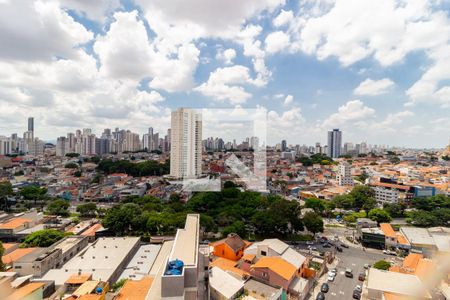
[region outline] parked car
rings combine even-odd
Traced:
[[[342,252],[343,250],[341,247],[337,246],[336,249],[338,252]]]
[[[331,269],[328,273],[328,276],[336,276],[337,272],[336,272],[332,270]]]
[[[372,266],[370,264],[364,264],[364,269],[368,269]]]
[[[349,248],[349,246],[347,244],[343,243],[341,243],[340,246],[344,248]]]
[[[345,271],[345,276],[349,278],[353,278],[353,274],[351,269],[347,268]]]
[[[352,294],[353,299],[355,299],[359,300],[361,297],[361,293],[359,293],[359,292],[355,290],[354,292],[353,290],[353,296]]]
[[[310,250],[317,251],[317,247],[312,246],[308,246],[309,251]]]
[[[365,273],[360,273],[358,277],[358,280],[363,281],[364,281],[366,277]]]
[[[358,286],[355,286],[354,291],[358,291],[360,294],[362,291],[362,287],[360,285],[356,285]]]
[[[323,283],[321,286],[321,292],[326,293],[329,291],[329,285],[327,283]]]
[[[312,241],[307,241],[306,244],[309,245],[314,245],[314,242]]]
[[[325,243],[321,246],[324,248],[331,248],[331,247],[330,243]]]
[[[320,292],[319,292],[316,297],[316,300],[325,300],[325,296],[324,293]]]
[[[330,275],[332,276],[329,275],[327,279],[329,282],[333,282],[335,278],[335,276]]]

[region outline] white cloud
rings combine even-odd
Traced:
[[[222,49],[218,49],[216,56],[216,59],[223,61],[226,65],[231,65],[236,56],[236,52],[234,49],[230,48],[225,50]]]
[[[284,100],[283,104],[286,106],[290,105],[293,102],[294,98],[292,95],[287,95],[285,99]]]
[[[355,95],[361,95],[374,96],[382,94],[388,93],[393,86],[394,86],[394,82],[388,78],[384,78],[379,80],[373,80],[369,78],[367,78],[367,79],[360,83],[358,87],[353,91]]]
[[[398,126],[402,123],[404,119],[416,115],[411,111],[405,110],[407,111],[403,111],[395,113],[389,113],[383,121],[375,123],[372,125],[373,130],[384,132],[388,131],[395,132],[399,129]]]
[[[411,101],[410,104],[425,102],[435,103],[445,107],[450,107],[450,86],[440,84],[450,79],[450,44],[436,49],[429,54],[435,61],[433,65],[423,74],[421,78],[410,87],[406,92]]]
[[[248,68],[241,65],[230,66],[232,67],[219,68],[212,72],[210,74],[208,81],[193,89],[205,95],[220,101],[228,100],[233,104],[239,104],[244,102],[251,97],[250,93],[246,92],[242,85],[255,84],[255,80],[250,77]]]
[[[148,40],[148,36],[143,21],[139,20],[137,11],[130,12],[119,12],[114,14],[115,22],[112,23],[109,30],[105,36],[99,36],[94,45],[94,50],[99,56],[101,64],[100,70],[103,75],[118,79],[132,80],[138,82],[142,79],[148,77],[152,78],[149,85],[152,88],[162,89],[171,92],[189,90],[194,86],[193,76],[199,61],[199,50],[192,44],[184,44],[176,48],[176,52],[170,56],[166,53],[154,49],[158,48]]]
[[[71,0],[60,0],[62,7],[69,9],[74,10],[78,15],[86,17],[91,20],[98,21],[96,22],[103,23],[106,17],[112,13],[115,10],[121,7],[120,1],[118,0],[89,1]]]
[[[288,24],[294,19],[294,15],[292,11],[291,10],[285,11],[287,10],[282,9],[278,16],[273,20],[273,25],[276,27],[280,27]]]
[[[80,24],[76,22],[64,11],[60,9],[57,2],[51,1],[39,1],[18,0],[0,4],[0,39],[1,43],[0,50],[0,58],[6,59],[34,61],[39,60],[46,61],[50,61],[56,57],[72,58],[76,58],[77,53],[77,48],[85,44],[93,39],[93,34]]]
[[[364,103],[359,100],[351,100],[346,103],[338,108],[338,112],[331,115],[323,122],[322,127],[330,129],[330,128],[342,126],[353,126],[357,124],[364,124],[367,120],[375,115],[375,109],[365,106]]]
[[[286,48],[289,44],[289,36],[285,33],[281,31],[278,31],[271,33],[266,37],[265,42],[265,48],[267,52],[271,53],[275,53],[280,51]]]

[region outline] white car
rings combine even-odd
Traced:
[[[337,273],[333,270],[332,270],[328,272],[328,276],[332,276],[335,277]]]
[[[362,291],[362,287],[359,285],[358,285],[353,289],[356,291],[357,291],[361,293]]]
[[[335,278],[335,276],[328,276],[328,281],[333,282]]]

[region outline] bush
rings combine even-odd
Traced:
[[[60,240],[65,236],[64,233],[56,230],[50,229],[46,230],[42,230],[32,233],[25,238],[24,242],[20,245],[22,248],[31,247],[48,247],[56,242]]]
[[[374,263],[373,267],[380,270],[389,270],[389,269],[391,266],[392,265],[388,262],[384,260],[381,260]]]
[[[72,169],[76,169],[78,168],[78,164],[77,164],[73,162],[65,164],[65,168]]]

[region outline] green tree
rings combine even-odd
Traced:
[[[324,211],[326,207],[323,201],[319,199],[315,198],[307,198],[305,201],[305,207],[313,209],[316,213],[320,213],[320,214]]]
[[[247,235],[247,233],[244,222],[240,221],[235,221],[233,224],[226,227],[224,229],[222,232],[223,236],[226,236],[231,233],[235,233],[239,235],[242,239],[243,238]]]
[[[409,213],[409,218],[406,220],[410,223],[416,226],[423,227],[430,227],[435,226],[439,224],[438,220],[434,214],[428,211],[422,210],[416,210],[418,211],[413,211]]]
[[[64,233],[56,230],[50,229],[47,229],[38,231],[32,233],[26,237],[24,241],[21,245],[22,248],[31,247],[48,247],[56,242],[60,240],[65,236]]]
[[[7,209],[7,200],[8,196],[10,196],[14,194],[13,191],[12,186],[10,182],[0,182],[0,207],[5,207],[3,208]]]
[[[57,199],[57,200],[51,201],[47,206],[46,210],[48,214],[53,215],[64,216],[68,216],[69,214],[68,207],[69,209],[70,205],[67,200]]]
[[[375,221],[379,224],[380,223],[387,223],[391,221],[392,219],[391,217],[385,210],[377,208],[373,208],[375,209],[370,210],[368,214],[368,216],[371,220]]]
[[[351,196],[347,194],[348,195],[338,195],[334,197],[333,197],[332,201],[335,206],[335,207],[340,208],[346,209],[350,209],[354,207],[354,200]]]
[[[137,204],[133,203],[124,203],[126,204],[117,205],[113,207],[106,212],[105,217],[102,222],[103,226],[109,229],[114,232],[119,236],[128,233],[133,230],[132,225],[133,221],[140,217],[142,212],[141,208]]]
[[[77,205],[76,211],[79,212],[82,217],[95,217],[97,212],[97,206],[95,203],[91,202],[88,203]]]
[[[5,249],[4,248],[2,243],[0,240],[0,272],[6,271],[5,270],[5,264],[3,263],[2,258],[4,254]]]
[[[235,183],[231,181],[225,181],[224,186],[224,188],[232,188],[236,187]]]
[[[403,203],[396,203],[388,204],[388,203],[384,205],[383,208],[389,215],[395,218],[397,218],[404,217],[404,213],[406,208],[406,205]]]
[[[307,212],[303,217],[302,221],[307,230],[313,233],[314,235],[319,232],[323,232],[324,230],[324,225],[322,217],[316,213],[314,212]]]
[[[79,167],[77,163],[71,162],[66,164],[65,163],[65,168],[72,169],[77,169]]]
[[[20,193],[24,198],[26,200],[34,200],[35,205],[38,200],[40,201],[48,199],[47,198],[46,194],[48,189],[44,188],[43,188],[33,185],[30,186],[23,187],[20,191]]]
[[[391,266],[392,265],[388,262],[384,260],[382,260],[375,262],[373,265],[373,266],[375,269],[384,270],[389,270],[389,269]]]
[[[368,186],[362,185],[356,185],[349,194],[353,199],[354,203],[354,208],[358,209],[359,210],[364,207],[365,204],[369,202],[370,204],[374,203],[374,199],[375,193],[373,189]]]

